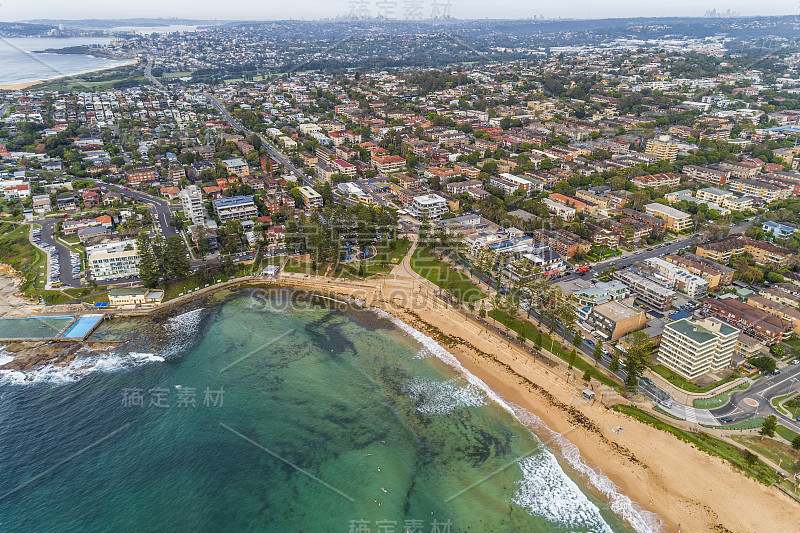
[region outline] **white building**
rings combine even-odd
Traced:
[[[658,362],[687,379],[694,379],[708,372],[715,372],[725,368],[729,365],[736,346],[739,334],[739,330],[713,318],[707,318],[697,321],[686,319],[679,320],[666,326],[661,341],[658,354]]]
[[[199,186],[195,185],[189,185],[178,194],[181,201],[183,211],[187,218],[194,225],[203,224],[207,215],[205,211],[202,192]]]
[[[447,201],[443,198],[435,194],[428,194],[414,197],[408,208],[408,213],[419,220],[439,220],[443,214],[449,212]]]
[[[663,259],[657,257],[647,259],[643,262],[657,269],[659,274],[671,281],[673,285],[677,290],[686,294],[693,299],[703,299],[707,294],[709,284],[706,280],[699,276],[693,274],[686,269],[678,265],[668,262]]]
[[[106,243],[92,246],[86,248],[87,259],[94,279],[115,279],[128,276],[138,276],[139,255],[136,249],[135,241],[131,239]]]

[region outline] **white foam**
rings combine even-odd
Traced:
[[[629,522],[638,533],[658,533],[664,528],[658,516],[642,509],[621,492],[617,486],[601,471],[588,465],[580,455],[578,448],[546,426],[538,417],[523,408],[508,403],[480,379],[465,369],[458,359],[431,338],[394,316],[379,308],[369,308],[376,314],[388,320],[419,342],[426,350],[457,371],[471,383],[481,389],[487,397],[509,412],[526,427],[535,427],[548,430],[553,436],[553,440],[559,443],[563,455],[572,468],[586,477],[592,485],[608,499],[610,508],[621,517]],[[581,492],[580,497],[585,497]],[[576,486],[576,491],[580,492]],[[575,498],[579,497],[576,493]]]
[[[139,360],[151,361],[156,362],[164,362],[165,358],[161,356],[156,355],[152,353],[148,353],[130,352],[128,355],[133,358]]]
[[[445,381],[440,381],[418,378],[414,378],[406,386],[407,392],[414,398],[418,400],[417,410],[424,414],[447,414],[459,407],[478,407],[486,404],[486,397],[482,390],[476,386],[467,382],[462,378],[457,378]]]
[[[518,463],[523,473],[523,478],[518,484],[519,488],[512,498],[515,503],[535,515],[543,517],[552,522],[558,522],[570,528],[577,528],[598,533],[613,533],[612,529],[605,522],[597,507],[584,495],[576,484],[564,473],[553,454],[544,449],[535,455],[521,459]]]

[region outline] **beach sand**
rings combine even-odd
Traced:
[[[81,75],[113,69],[131,65],[139,63],[139,59],[135,58],[125,63],[111,67],[103,68],[70,75],[56,77],[35,81],[24,82],[12,84],[0,85],[0,90],[7,90],[12,91],[23,90],[37,85],[42,83],[68,78],[80,77]]]
[[[551,430],[561,434],[578,448],[584,460],[601,471],[629,498],[641,509],[657,514],[665,531],[700,532],[757,532],[762,531],[799,532],[800,505],[777,489],[763,485],[743,474],[721,459],[710,456],[673,436],[609,409],[597,401],[592,405],[580,398],[579,391],[585,387],[582,380],[567,383],[563,377],[567,369],[563,364],[551,369],[509,343],[501,336],[488,331],[476,321],[466,320],[463,313],[415,290],[412,302],[410,283],[397,280],[359,281],[357,286],[327,281],[316,282],[299,276],[286,276],[287,283],[306,289],[317,289],[358,298],[368,305],[382,308],[404,322],[432,337],[457,358],[464,368],[483,381],[507,402],[520,406],[536,416]],[[596,395],[606,394],[607,402],[614,393],[594,383]],[[650,412],[649,403],[642,400],[640,406]],[[381,284],[382,291],[378,294],[374,288]],[[629,404],[628,400],[618,397],[619,401]],[[611,428],[623,427],[618,433]]]

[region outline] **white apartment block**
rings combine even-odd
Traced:
[[[419,220],[439,220],[443,214],[449,212],[447,201],[443,198],[435,194],[428,194],[414,197],[408,208],[408,212],[414,217]]]
[[[696,321],[682,319],[667,325],[664,331],[657,356],[660,363],[687,379],[694,379],[708,372],[720,371],[729,365],[736,346],[739,330],[711,317]]]
[[[139,255],[134,240],[123,240],[87,247],[86,252],[93,279],[116,279],[128,276],[138,276]]]
[[[195,185],[189,185],[178,194],[181,201],[183,211],[187,218],[194,225],[203,224],[206,217],[202,192],[199,186]]]

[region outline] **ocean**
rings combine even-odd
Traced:
[[[657,518],[633,505],[602,473],[583,462],[573,446],[545,428],[533,415],[504,402],[430,338],[379,311],[362,310],[300,293],[279,291],[220,293],[168,317],[105,321],[92,335],[92,340],[123,341],[102,353],[86,352],[67,365],[31,373],[0,372],[0,532],[208,531],[454,532],[469,531],[604,532],[658,531]]]
[[[5,85],[46,80],[110,68],[122,65],[126,62],[84,55],[41,54],[33,52],[49,49],[55,49],[81,45],[104,44],[109,42],[110,38],[0,38],[0,85]]]

